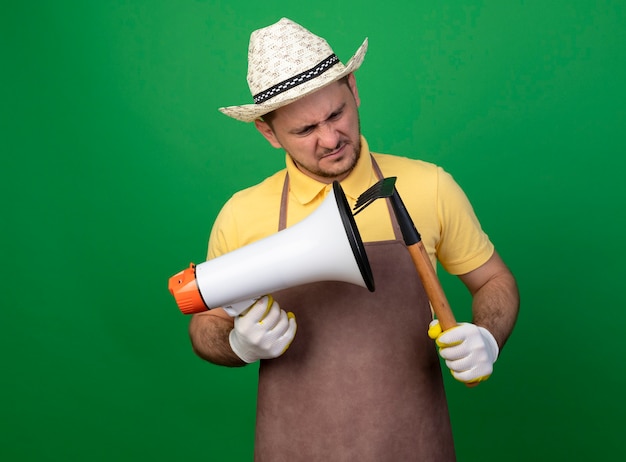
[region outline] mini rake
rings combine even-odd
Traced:
[[[407,247],[435,314],[443,331],[453,327],[457,324],[442,287],[419,234],[395,187],[396,177],[389,177],[381,180],[360,195],[356,202],[353,215],[358,214],[377,199],[389,197],[390,201],[402,233],[404,242]]]
[[[378,198],[391,197],[395,189],[395,184],[397,177],[389,177],[381,180],[368,189],[359,196],[355,204],[353,216],[355,216]]]

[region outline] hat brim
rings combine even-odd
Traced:
[[[274,97],[270,100],[263,103],[224,107],[219,108],[219,111],[228,116],[244,122],[251,122],[266,114],[300,99],[344,77],[357,70],[361,65],[364,59],[367,49],[368,43],[367,37],[346,65],[338,63],[318,77],[302,84]]]

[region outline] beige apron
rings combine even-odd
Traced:
[[[356,285],[340,282],[323,282],[308,284],[274,293],[275,298],[285,310],[294,312],[298,323],[297,335],[289,349],[279,358],[260,362],[254,460],[261,462],[284,462],[307,461],[340,462],[429,461],[446,462],[455,460],[452,434],[438,355],[434,343],[426,335],[431,313],[426,295],[401,236],[395,217],[390,208],[396,240],[365,243],[367,255],[372,267],[376,289],[373,293]],[[286,178],[281,207],[280,229],[285,228],[288,187]]]

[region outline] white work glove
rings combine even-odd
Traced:
[[[270,294],[261,298],[245,312],[235,318],[234,323],[234,328],[229,335],[230,346],[237,356],[247,363],[251,363],[261,359],[271,359],[282,355],[290,345],[295,335],[297,327],[294,313],[287,313],[281,309],[278,303],[274,301]]]
[[[442,332],[438,319],[430,323],[428,333],[429,337],[435,340],[439,348],[439,354],[444,359],[454,378],[459,381],[470,384],[475,384],[488,379],[493,370],[493,366],[499,354],[499,347],[493,335],[485,328],[468,323],[461,323],[454,327]]]

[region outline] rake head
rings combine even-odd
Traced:
[[[397,177],[389,177],[381,180],[372,186],[360,195],[356,202],[353,215],[356,215],[377,199],[392,196],[395,190],[395,184]]]

